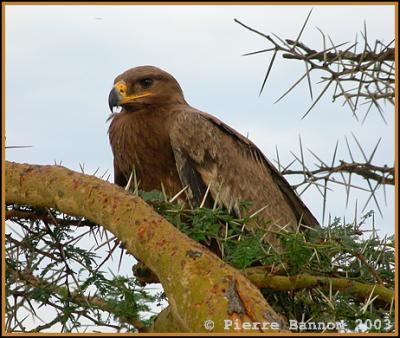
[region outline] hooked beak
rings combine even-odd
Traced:
[[[152,93],[148,92],[143,93],[135,95],[127,95],[127,86],[125,82],[126,81],[120,80],[122,81],[117,82],[112,89],[109,94],[108,101],[111,112],[113,112],[113,108],[115,107],[122,106],[129,103],[133,102],[141,98],[146,97],[152,95]]]
[[[112,112],[113,112],[113,108],[119,106],[120,98],[120,96],[118,92],[115,88],[115,87],[110,91],[109,95],[108,100],[109,107],[111,111]]]

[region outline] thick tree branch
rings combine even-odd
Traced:
[[[77,173],[60,166],[41,166],[6,162],[6,203],[51,208],[55,208],[69,215],[82,217],[101,225],[114,234],[122,241],[127,251],[134,255],[156,273],[165,290],[171,309],[186,331],[195,332],[205,332],[204,324],[206,320],[214,320],[214,332],[227,332],[224,328],[224,320],[243,322],[278,322],[281,328],[285,327],[284,320],[267,304],[260,291],[238,271],[229,266],[208,250],[183,234],[159,215],[142,200],[119,187],[94,177]]]
[[[338,278],[319,276],[304,274],[293,276],[281,276],[268,274],[263,267],[253,267],[245,270],[244,273],[249,280],[259,288],[267,288],[278,291],[289,291],[298,290],[306,288],[314,288],[319,287],[325,289],[340,290],[349,292],[357,298],[363,300],[368,298],[372,293],[372,297],[377,296],[377,300],[390,305],[394,297],[394,291],[379,285],[366,284],[343,278]]]

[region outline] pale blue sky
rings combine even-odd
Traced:
[[[376,112],[372,112],[364,125],[357,122],[340,102],[332,103],[329,96],[320,102],[305,120],[299,120],[311,103],[305,83],[277,105],[272,103],[305,71],[302,63],[278,58],[263,94],[259,97],[258,92],[271,55],[262,54],[242,58],[243,53],[266,48],[266,40],[244,29],[232,20],[236,18],[265,33],[273,32],[284,38],[295,39],[311,7],[306,5],[292,6],[103,6],[88,6],[6,6],[6,145],[32,145],[33,148],[7,150],[6,158],[13,161],[48,164],[60,161],[69,168],[79,171],[79,163],[84,163],[88,172],[112,170],[112,156],[108,141],[106,120],[109,115],[107,97],[114,77],[130,67],[148,64],[160,67],[174,75],[181,84],[188,102],[194,107],[215,115],[254,141],[270,159],[275,159],[275,144],[279,149],[281,158],[285,164],[291,160],[290,150],[298,152],[298,138],[301,134],[304,147],[310,148],[328,162],[339,139],[339,158],[349,160],[343,138],[354,133],[369,153],[380,136],[382,141],[376,157],[377,164],[394,165],[394,109],[390,104],[386,108],[387,126]],[[354,40],[355,34],[361,31],[366,19],[369,40],[373,43],[376,38],[388,43],[394,37],[394,6],[346,6],[315,6],[308,25],[301,40],[315,49],[322,48],[321,36],[316,27],[320,28],[337,43]],[[368,196],[354,191],[346,211],[344,189],[336,187],[328,196],[328,210],[334,215],[352,217],[356,198],[362,207]],[[389,187],[387,207],[382,202],[383,220],[378,216],[377,221],[385,232],[392,233],[394,224],[394,190]],[[322,202],[317,191],[310,191],[302,197],[321,221]],[[322,88],[315,84],[314,89],[316,93]],[[374,207],[372,201],[366,209]],[[362,161],[359,151],[357,158]]]

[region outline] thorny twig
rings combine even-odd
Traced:
[[[364,161],[357,161],[353,155],[347,137],[345,138],[350,161],[338,160],[336,159],[339,142],[337,142],[335,148],[331,161],[324,161],[310,149],[307,150],[317,162],[311,170],[306,163],[301,138],[299,138],[300,155],[291,152],[294,159],[290,164],[286,166],[282,165],[279,155],[278,149],[276,149],[277,162],[278,168],[283,175],[296,175],[303,178],[296,184],[291,186],[298,191],[299,195],[303,194],[306,190],[313,186],[319,191],[323,199],[323,219],[325,219],[327,194],[332,184],[343,186],[346,190],[346,206],[348,205],[350,192],[351,189],[358,189],[370,194],[363,208],[365,210],[370,200],[373,199],[377,207],[378,211],[382,214],[378,200],[376,197],[376,191],[383,186],[386,200],[386,192],[385,185],[395,185],[395,171],[393,167],[387,165],[379,166],[373,164],[372,162],[380,143],[381,139],[379,139],[368,158],[360,143],[354,134],[352,134],[353,138],[359,149]],[[352,183],[352,178],[354,174],[365,179],[366,186]],[[298,169],[292,169],[290,168],[297,163],[301,167]],[[374,187],[371,182],[376,182]]]
[[[323,50],[315,50],[299,40],[311,15],[311,9],[296,39],[283,39],[273,33],[269,35],[261,32],[247,25],[236,19],[233,20],[243,27],[265,38],[272,46],[268,48],[244,54],[246,56],[269,52],[274,52],[270,62],[260,90],[261,95],[270,74],[277,54],[281,53],[283,58],[287,59],[302,60],[305,64],[306,71],[275,103],[279,101],[295,88],[303,79],[307,78],[310,95],[313,102],[309,109],[303,114],[302,118],[306,117],[333,84],[335,84],[335,89],[332,97],[333,101],[339,98],[344,98],[344,103],[350,107],[354,117],[358,120],[356,113],[358,107],[359,99],[364,99],[370,106],[362,121],[364,122],[371,107],[375,106],[382,118],[386,122],[382,112],[380,101],[386,101],[394,105],[395,93],[395,59],[394,39],[387,44],[377,40],[372,48],[367,40],[367,29],[364,23],[364,32],[360,32],[364,42],[363,52],[357,52],[358,43],[357,38],[350,46],[348,41],[337,45],[318,28],[321,33],[323,41]],[[325,72],[329,76],[320,76],[323,82],[327,83],[314,101],[311,83],[311,74],[316,71]],[[332,46],[325,45],[328,39]],[[338,48],[347,45],[343,51]]]

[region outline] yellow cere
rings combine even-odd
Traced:
[[[127,86],[125,82],[124,81],[121,81],[117,82],[114,86],[117,91],[120,95],[126,95],[127,91]]]

